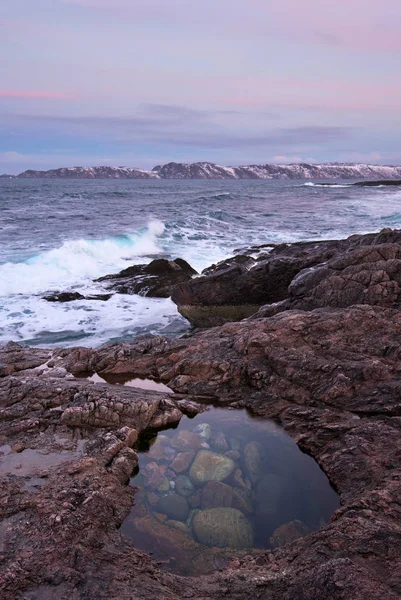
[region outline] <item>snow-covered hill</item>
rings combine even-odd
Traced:
[[[157,166],[152,171],[128,167],[110,167],[106,166],[90,167],[76,167],[55,169],[46,171],[40,171],[28,170],[16,176],[20,178],[67,178],[90,179],[102,178],[119,179],[308,179],[321,180],[344,179],[401,179],[401,166],[392,166],[361,164],[329,163],[323,164],[313,164],[301,163],[285,165],[272,164],[226,167],[207,162],[201,162],[188,164],[171,162],[165,165]]]

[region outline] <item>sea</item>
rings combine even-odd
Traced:
[[[156,257],[185,258],[199,273],[206,267],[232,255],[239,249],[261,244],[342,238],[357,233],[374,232],[386,227],[401,228],[401,188],[382,186],[373,188],[353,186],[349,180],[323,185],[319,182],[296,180],[275,181],[265,180],[128,180],[0,179],[0,342],[12,341],[41,347],[76,346],[97,347],[109,341],[124,340],[146,333],[179,336],[190,329],[189,323],[178,314],[176,307],[170,299],[152,299],[137,295],[114,295],[109,301],[81,300],[65,303],[50,303],[42,297],[53,291],[78,291],[84,294],[103,292],[105,287],[93,280],[103,275],[117,272],[131,265],[148,263]]]

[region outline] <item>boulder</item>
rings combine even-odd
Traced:
[[[79,300],[98,300],[105,301],[111,298],[112,294],[98,294],[85,296],[78,292],[55,292],[43,297],[43,299],[49,302],[58,302],[62,303],[74,301]]]
[[[260,478],[262,474],[262,446],[258,442],[252,441],[244,445],[244,460],[247,473],[250,479],[253,483],[257,482]]]
[[[146,488],[153,491],[158,489],[165,479],[166,465],[160,465],[154,462],[150,462],[141,470],[144,480],[144,484]]]
[[[176,456],[171,464],[171,468],[177,473],[181,473],[187,470],[191,464],[195,455],[195,451],[188,452],[184,452],[180,453]]]
[[[191,536],[191,531],[189,527],[184,523],[182,521],[170,520],[165,520],[165,525],[173,528],[187,535]]]
[[[211,437],[210,441],[210,445],[218,452],[223,452],[227,451],[229,447],[227,442],[226,437],[223,432],[219,431],[215,435]]]
[[[171,446],[176,449],[182,451],[189,451],[199,449],[202,443],[201,437],[192,432],[183,430],[179,432],[175,435],[171,441]]]
[[[179,475],[175,480],[175,491],[180,495],[187,498],[195,494],[195,488],[192,482],[188,477],[184,475]]]
[[[193,530],[197,540],[201,543],[210,546],[244,548],[250,548],[253,544],[253,532],[251,524],[242,513],[238,510],[230,508],[213,508],[198,512],[195,516],[192,523]]]
[[[201,502],[202,509],[208,509],[218,507],[230,507],[233,499],[233,488],[219,481],[209,481],[204,487],[202,491]]]
[[[222,481],[228,478],[233,471],[235,466],[234,462],[231,458],[206,450],[200,450],[192,464],[189,474],[191,480],[196,486],[201,486],[211,480]]]
[[[123,294],[139,294],[149,297],[166,298],[170,296],[175,285],[188,281],[197,273],[185,260],[178,258],[174,260],[160,259],[154,260],[147,265],[134,265],[116,274],[106,275],[94,281],[99,282],[106,282],[107,289]]]
[[[253,499],[251,491],[249,489],[245,489],[233,488],[232,507],[237,509],[246,515],[253,514],[254,510]]]
[[[258,318],[293,308],[310,309],[325,306],[344,307],[362,303],[389,307],[399,305],[401,296],[399,266],[401,251],[401,235],[399,231],[384,230],[378,234],[357,235],[341,240],[273,245],[270,252],[262,254],[255,261],[230,259],[210,268],[200,277],[176,286],[172,294],[172,300],[176,303],[181,314],[197,327],[211,327],[231,321],[241,320],[256,313]],[[363,266],[366,261],[371,264]]]
[[[194,429],[195,433],[196,433],[201,437],[203,441],[207,441],[210,439],[211,435],[211,428],[209,424],[207,423],[199,423]]]

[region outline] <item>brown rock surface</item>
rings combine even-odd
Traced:
[[[10,468],[0,477],[0,591],[3,600],[18,600],[179,599],[216,600],[220,598],[278,600],[394,600],[401,597],[401,370],[401,312],[393,301],[398,275],[390,263],[398,257],[398,249],[387,246],[382,271],[388,275],[378,283],[388,296],[363,283],[369,297],[391,298],[391,308],[366,304],[348,307],[285,311],[272,317],[227,324],[184,338],[172,340],[156,337],[106,345],[98,350],[80,348],[54,351],[27,349],[12,343],[0,349],[0,439],[3,463],[30,450],[21,476]],[[194,410],[187,399],[201,396],[248,409],[261,417],[278,419],[301,447],[318,462],[340,494],[342,506],[321,529],[279,548],[233,559],[226,569],[218,560],[211,562],[215,572],[195,578],[184,578],[163,571],[118,529],[134,504],[134,489],[123,484],[136,459],[130,446],[137,433],[177,421],[182,412]],[[358,246],[399,243],[397,231],[361,240],[356,236],[326,258],[343,275],[354,280],[382,261],[369,261],[364,249],[356,264]],[[178,394],[176,399],[167,395],[71,379],[70,373],[88,372],[131,373],[164,381]],[[305,291],[327,284],[327,298],[332,297],[329,283],[335,275],[331,273]],[[175,536],[184,549],[184,534],[168,527],[165,537]],[[53,464],[54,453],[63,457],[63,463]],[[300,287],[295,298],[303,298]],[[341,259],[339,249],[348,253]]]
[[[177,473],[180,473],[185,471],[189,468],[195,455],[195,451],[190,451],[192,452],[187,452],[179,453],[175,458],[171,464],[171,468]]]

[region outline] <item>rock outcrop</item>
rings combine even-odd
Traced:
[[[193,276],[197,273],[185,260],[178,258],[174,260],[156,259],[146,265],[134,265],[125,269],[117,274],[104,276],[96,280],[96,282],[107,282],[106,288],[111,291],[123,294],[140,294],[144,296],[160,298],[169,298],[175,285],[191,280]]]
[[[96,350],[83,348],[60,350],[29,349],[12,343],[0,348],[0,587],[3,600],[66,600],[126,598],[150,598],[216,600],[225,597],[234,599],[305,600],[394,600],[401,597],[401,579],[398,566],[401,562],[401,311],[399,303],[400,232],[385,231],[378,235],[355,236],[344,241],[276,248],[259,262],[273,268],[276,261],[296,262],[299,269],[288,284],[288,295],[278,300],[280,313],[226,324],[175,340],[153,336],[110,344]],[[183,413],[193,414],[202,409],[192,401],[206,398],[233,408],[244,407],[262,419],[276,418],[302,449],[319,463],[340,496],[341,506],[318,531],[309,534],[298,521],[290,521],[274,532],[271,543],[277,549],[254,551],[239,559],[221,549],[213,555],[213,573],[193,578],[166,572],[119,529],[134,503],[135,490],[125,484],[136,463],[135,441],[147,432],[177,423]],[[226,535],[221,510],[230,521],[230,536],[237,513],[246,515],[246,482],[225,501],[232,506],[209,509],[215,495],[228,495],[225,484],[209,486],[206,498],[180,495],[179,506],[168,507],[174,525],[160,524],[160,546],[175,540],[178,561],[203,561],[197,543],[189,538],[180,520],[194,504],[202,509],[192,520],[201,538],[216,543]],[[176,394],[170,395],[79,380],[73,376],[86,372],[135,374],[165,382]],[[246,472],[251,478],[257,465],[257,446],[249,446]],[[248,544],[246,517],[242,515],[235,544]],[[138,533],[155,524],[144,512],[135,522]],[[181,435],[176,454],[194,451]],[[202,426],[199,431],[208,442],[224,446]],[[162,440],[150,449],[156,456],[165,451]],[[239,484],[243,475],[234,471],[230,476]],[[164,486],[164,473],[158,473],[157,484]],[[262,483],[272,489],[273,479]]]
[[[203,276],[177,286],[173,291],[172,298],[177,305],[180,313],[194,325],[200,327],[210,327],[230,321],[237,321],[256,313],[260,307],[266,305],[260,316],[269,316],[281,311],[296,308],[308,310],[325,306],[344,307],[359,303],[386,306],[397,306],[399,302],[397,274],[401,252],[401,231],[384,230],[378,234],[356,235],[345,240],[283,244],[271,247],[268,254],[265,247],[250,248],[246,254],[241,254],[204,271]],[[259,256],[251,258],[258,250]]]

